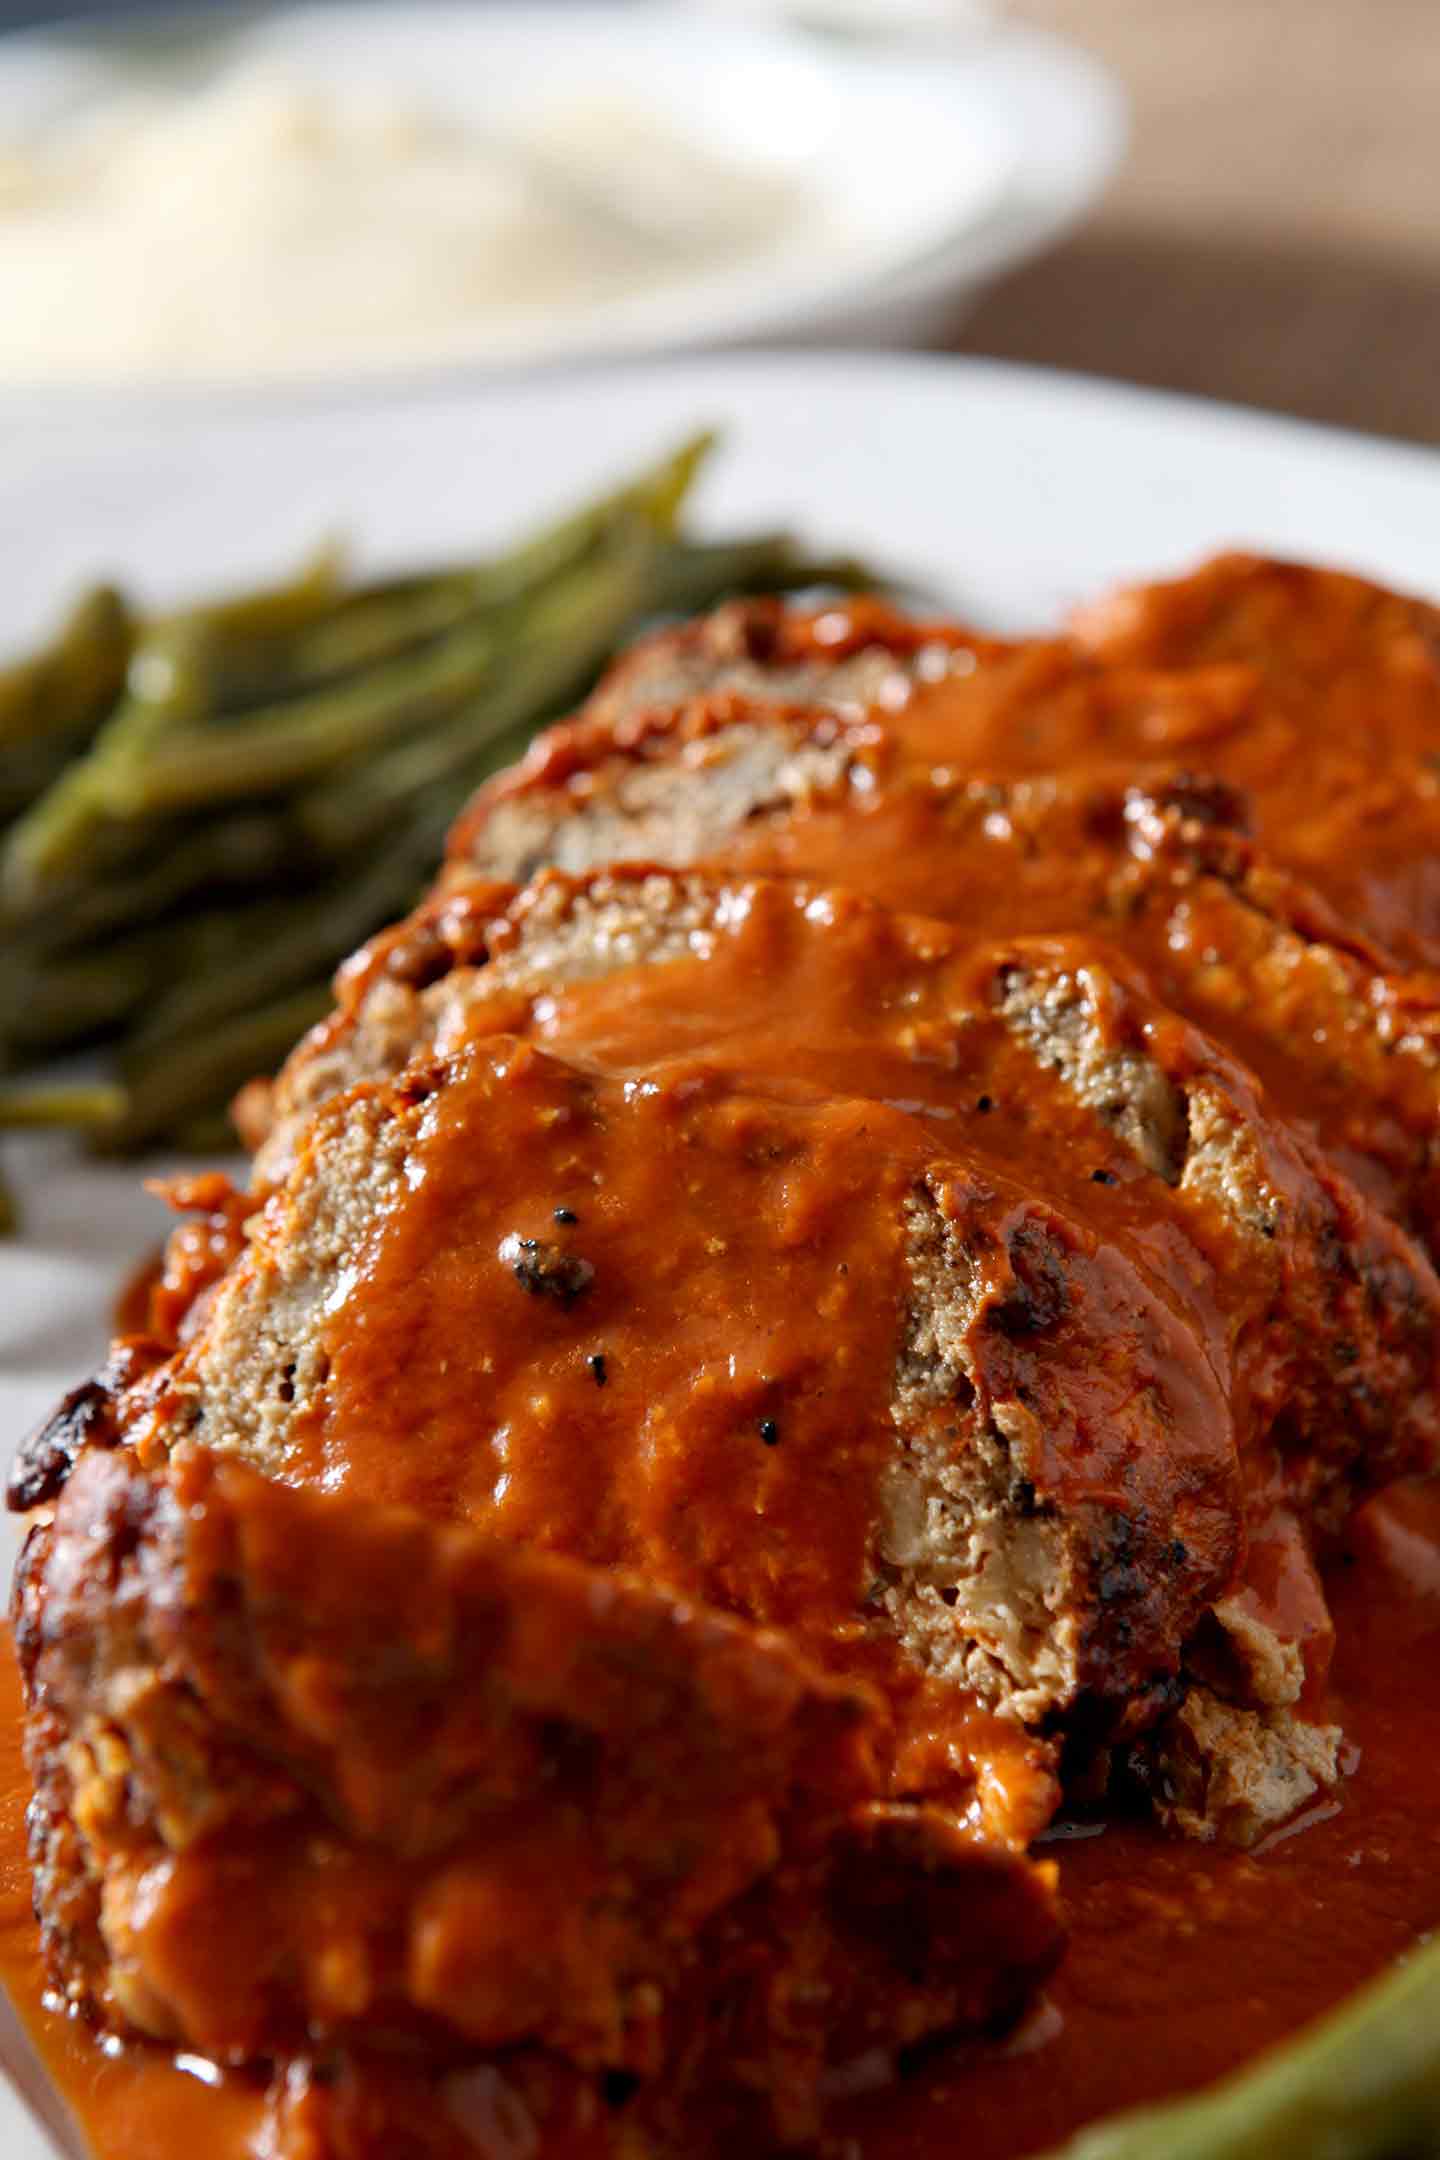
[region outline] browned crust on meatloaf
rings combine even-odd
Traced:
[[[899,1638],[919,1670],[940,1672],[1026,1719],[1063,1711],[1084,1694],[1116,1710],[1173,1674],[1182,1638],[1232,1575],[1240,1519],[1227,1413],[1210,1359],[1132,1261],[1109,1247],[1096,1229],[1013,1182],[996,1162],[948,1148],[908,1116],[840,1102],[838,1111],[875,1130],[876,1167],[855,1219],[896,1206],[910,1280],[909,1299],[893,1320],[892,1435],[872,1514],[884,1598],[869,1623]],[[220,1287],[195,1338],[167,1370],[154,1418],[134,1427],[144,1448],[187,1434],[288,1477],[328,1385],[321,1329],[337,1273],[366,1266],[367,1239],[384,1238],[407,1204],[409,1158],[450,1069],[485,1063],[487,1090],[553,1085],[557,1101],[600,1105],[611,1132],[641,1115],[623,1081],[578,1074],[532,1052],[518,1061],[505,1038],[463,1040],[436,1061],[416,1060],[394,1084],[362,1084],[317,1110],[294,1170],[255,1220],[248,1254]],[[1097,1368],[1087,1345],[1106,1326],[1108,1302],[1168,1347],[1151,1384],[1137,1389],[1129,1370]],[[935,1488],[927,1555],[888,1553],[886,1521],[908,1467]],[[774,1102],[763,1109],[768,1150],[782,1163],[822,1131],[820,1106]],[[1078,1418],[1104,1421],[1133,1492],[1071,1442]],[[609,1284],[614,1305],[640,1331],[656,1295],[643,1275]],[[639,1507],[643,1457],[626,1473],[629,1502]],[[937,1448],[947,1468],[943,1494],[933,1468]]]
[[[1177,1197],[1182,1217],[1222,1223],[1234,1255],[1221,1272],[1255,1274],[1255,1314],[1270,1346],[1254,1362],[1264,1377],[1245,1405],[1252,1432],[1283,1426],[1296,1452],[1310,1451],[1318,1484],[1309,1499],[1325,1514],[1326,1465],[1341,1455],[1369,1460],[1376,1476],[1429,1457],[1435,1447],[1435,1335],[1440,1293],[1428,1260],[1303,1136],[1272,1116],[1247,1073],[1210,1040],[1165,1015],[1103,947],[1075,939],[1029,940],[979,950],[966,971],[964,934],[876,909],[854,897],[771,881],[634,869],[572,881],[552,874],[518,895],[487,886],[423,909],[412,931],[391,934],[346,974],[341,1013],[298,1052],[276,1086],[277,1123],[256,1164],[260,1178],[283,1175],[293,1138],[326,1097],[358,1081],[393,1078],[413,1056],[489,1030],[528,1028],[562,991],[582,1014],[588,985],[632,969],[672,969],[689,1042],[704,1041],[685,999],[706,988],[718,955],[764,917],[779,925],[774,947],[797,987],[808,977],[804,951],[866,923],[889,940],[888,978],[929,1045],[924,1054],[944,1060],[944,1033],[984,1019],[987,1000],[1034,1057],[1029,1084],[1054,1099],[1047,1124],[1063,1130],[1069,1095]],[[769,1048],[763,1032],[743,1052],[763,1072]],[[904,1041],[888,1019],[875,1020],[877,1040]],[[717,1042],[735,1023],[725,1010],[714,1015]],[[972,1137],[983,1148],[991,1128],[981,1120]]]
[[[955,913],[963,912],[964,864],[1001,889],[1012,881],[1023,928],[1048,932],[1053,900],[1072,926],[1080,890],[1096,931],[1132,953],[1143,943],[1155,993],[1257,1064],[1282,1108],[1314,1121],[1340,1165],[1400,1220],[1440,1249],[1440,976],[1403,965],[1243,834],[1244,799],[1190,772],[1000,778],[908,774],[881,717],[845,725],[752,702],[699,723],[694,708],[650,717],[634,744],[589,726],[585,761],[570,767],[544,751],[479,795],[455,829],[449,882],[461,890],[469,876],[522,880],[547,863],[576,874],[626,858],[674,866],[723,862],[739,842],[750,866],[807,875],[807,813],[816,805],[863,830],[881,792],[923,789],[946,852]],[[892,900],[889,871],[875,886],[875,866],[863,856],[847,878]],[[924,867],[903,865],[904,904],[916,905]],[[267,1115],[263,1094],[254,1098],[246,1137],[257,1143]],[[953,912],[951,897],[918,904]],[[1203,939],[1188,926],[1203,915]]]
[[[872,1752],[881,1706],[865,1689],[823,1678],[779,1638],[677,1603],[652,1586],[442,1528],[408,1513],[285,1488],[197,1453],[147,1475],[124,1453],[87,1455],[65,1489],[54,1526],[33,1532],[17,1584],[17,1636],[30,1703],[37,1891],[53,1976],[106,2023],[233,2061],[391,2033],[432,2061],[536,2049],[588,2074],[613,2068],[651,2079],[661,2063],[688,2062],[691,2078],[770,2095],[772,2134],[809,2135],[824,2065],[1008,2014],[1057,1953],[1050,1874],[981,1840],[936,1809],[885,1801]],[[218,1981],[209,1952],[239,1929],[253,1953]],[[385,1655],[376,1657],[375,1610],[386,1612]]]

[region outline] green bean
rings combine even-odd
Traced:
[[[73,749],[61,738],[39,736],[0,750],[0,825],[20,816],[53,784],[63,771]]]
[[[18,1129],[57,1126],[103,1130],[114,1125],[126,1108],[125,1090],[107,1083],[56,1084],[0,1090],[0,1129]]]
[[[98,586],[81,595],[49,645],[27,659],[0,670],[0,750],[57,738],[72,749],[76,735],[87,736],[106,714],[122,688],[130,652],[132,628],[125,602],[111,586]]]
[[[206,969],[182,968],[127,1039],[122,1071],[133,1057],[146,1058],[157,1049],[263,1003],[335,967],[355,946],[412,905],[430,866],[431,849],[419,844],[406,845],[403,836],[380,856],[315,890],[216,917],[217,930],[228,931],[227,950],[212,947]]]
[[[321,555],[290,585],[158,619],[132,657],[128,694],[97,736],[89,755],[67,770],[11,831],[0,854],[0,894],[13,907],[38,906],[90,851],[112,862],[143,853],[148,837],[137,821],[255,793],[271,794],[316,777],[374,744],[420,726],[476,688],[480,674],[495,659],[495,610],[519,604],[605,542],[619,524],[639,517],[656,533],[668,534],[710,439],[699,436],[645,474],[468,576],[470,604],[491,611],[458,623],[436,648],[363,674],[347,688],[250,714],[235,730],[211,726],[230,653],[249,641],[301,631],[336,615],[339,571],[332,554]]]
[[[355,847],[367,836],[381,833],[399,806],[465,768],[486,743],[523,726],[533,728],[587,688],[628,623],[647,609],[654,592],[658,550],[652,535],[642,527],[631,527],[599,562],[579,569],[532,605],[490,692],[466,705],[450,722],[418,740],[362,764],[331,787],[312,790],[296,804],[301,831],[325,853]]]
[[[204,633],[195,624],[176,624],[146,633],[131,655],[125,696],[101,728],[87,755],[70,765],[45,795],[11,829],[0,852],[0,898],[11,911],[38,905],[95,849],[107,857],[142,846],[143,836],[131,832],[118,841],[106,832],[112,817],[109,802],[114,774],[144,758],[164,735],[197,719],[208,703],[207,648]]]
[[[341,597],[328,613],[301,627],[293,638],[225,655],[217,703],[226,712],[295,695],[339,681],[361,669],[409,651],[473,618],[503,612],[528,599],[603,545],[617,524],[639,517],[663,538],[673,532],[680,507],[714,438],[699,434],[632,481],[559,520],[494,559],[456,569],[377,581]]]
[[[1127,2115],[1084,2132],[1051,2160],[1274,2160],[1282,2154],[1305,2160],[1399,2160],[1399,2155],[1434,2152],[1440,2142],[1440,1941],[1432,1941],[1296,2041],[1265,2055],[1258,2064],[1197,2097]]]
[[[145,1060],[135,1060],[126,1075],[124,1112],[96,1134],[96,1143],[112,1153],[151,1145],[222,1107],[247,1080],[276,1068],[303,1033],[332,1010],[332,990],[327,976],[256,1010],[242,1014],[194,1039],[161,1049]]]
[[[103,798],[108,814],[121,819],[174,814],[224,801],[283,793],[399,736],[433,726],[479,688],[496,661],[499,644],[493,623],[463,626],[416,658],[400,657],[363,674],[348,686],[254,713],[234,728],[189,728],[156,745],[145,758],[113,764],[105,776]]]
[[[406,585],[403,589],[380,587],[364,589],[341,600],[329,615],[292,637],[258,646],[245,646],[223,656],[216,691],[217,714],[226,719],[247,716],[259,708],[339,684],[361,670],[414,651],[451,630],[476,613],[471,576],[464,571]]]
[[[345,572],[344,551],[329,542],[312,552],[293,579],[279,585],[268,585],[197,602],[156,617],[151,628],[161,636],[174,629],[202,631],[212,642],[242,644],[293,633],[331,610],[343,592]]]
[[[211,819],[179,821],[147,840],[147,860],[140,866],[99,874],[59,891],[42,910],[22,910],[10,917],[0,908],[0,930],[14,946],[52,953],[65,953],[79,944],[150,923],[182,902],[208,892],[254,890],[294,875],[301,866],[298,835],[282,810],[246,811]]]
[[[399,735],[414,733],[476,693],[501,654],[502,630],[492,611],[459,624],[419,655],[403,654],[381,663],[348,686],[249,714],[235,728],[181,731],[153,745],[147,758],[111,762],[106,805],[115,817],[171,813],[206,803],[288,789]],[[697,440],[639,485],[559,526],[510,557],[505,573],[511,589],[510,608],[520,605],[517,566],[527,564],[532,585],[538,560],[553,580],[556,560],[580,546],[586,555],[599,545],[615,545],[615,532],[641,524],[651,533],[668,528],[706,444]],[[543,584],[534,605],[548,612],[551,598]],[[608,634],[612,643],[620,628],[618,620]]]
[[[616,521],[638,518],[659,538],[670,539],[675,535],[679,514],[689,495],[698,472],[718,440],[713,430],[692,436],[654,466],[575,513],[568,514],[478,574],[477,595],[494,604],[504,599],[524,598],[585,557],[603,539]]]
[[[69,760],[86,749],[122,690],[131,647],[132,627],[123,599],[110,587],[97,587],[80,598],[50,644],[27,659],[0,671],[0,821],[22,814],[54,783]]]
[[[0,970],[0,1043],[11,1062],[53,1055],[116,1030],[138,1009],[165,978],[175,952],[175,934],[168,928],[158,928],[62,957],[4,955]]]
[[[832,586],[848,590],[865,589],[877,583],[869,567],[853,558],[813,558],[802,554],[791,536],[781,533],[713,543],[675,542],[663,559],[656,604],[663,611],[684,614],[703,610],[732,595]]]

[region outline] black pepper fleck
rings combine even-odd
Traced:
[[[775,1420],[768,1418],[761,1420],[759,1427],[760,1438],[765,1446],[770,1447],[776,1446],[779,1442],[780,1436],[778,1424]]]
[[[553,1212],[553,1218],[557,1223],[568,1226],[574,1226],[578,1221],[578,1217],[570,1208],[563,1206],[556,1206]]]
[[[1097,1168],[1091,1172],[1091,1181],[1104,1186],[1117,1186],[1120,1180],[1113,1172],[1103,1168]]]
[[[603,1388],[607,1383],[608,1376],[606,1358],[603,1353],[594,1353],[587,1360],[596,1385]]]
[[[595,1272],[593,1265],[583,1258],[544,1241],[511,1233],[501,1241],[497,1255],[511,1270],[519,1284],[532,1296],[547,1296],[566,1308],[590,1288]]]
[[[987,1094],[981,1094],[976,1103],[976,1109],[978,1113],[984,1115],[990,1113],[994,1108],[993,1099]]]

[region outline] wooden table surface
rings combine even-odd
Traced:
[[[1134,136],[1127,165],[1085,227],[1060,249],[999,285],[954,335],[957,348],[1195,391],[1356,427],[1440,444],[1440,0],[1016,0],[1012,13],[1081,42],[1118,71],[1134,103]]]

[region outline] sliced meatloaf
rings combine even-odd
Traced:
[[[739,1080],[701,1053],[620,1077],[579,1069],[510,1036],[468,1032],[388,1083],[359,1087],[318,1110],[290,1177],[253,1219],[248,1251],[212,1294],[201,1327],[152,1385],[153,1407],[130,1428],[143,1456],[187,1436],[285,1478],[395,1496],[602,1564],[630,1566],[675,1590],[793,1630],[833,1659],[853,1637],[864,1669],[882,1656],[897,1687],[932,1674],[1034,1721],[1089,1699],[1113,1716],[1172,1680],[1180,1640],[1234,1572],[1241,1485],[1221,1374],[1172,1286],[1106,1234],[1099,1212],[1015,1182],[1003,1148],[892,1105],[789,1078]]]
[[[680,709],[634,742],[558,779],[543,754],[480,796],[457,828],[450,879],[527,877],[539,862],[577,872],[626,858],[681,866],[698,861],[844,882],[892,905],[949,917],[983,933],[1094,931],[1142,967],[1158,996],[1227,1043],[1261,1076],[1275,1104],[1305,1124],[1369,1193],[1439,1250],[1440,979],[1405,967],[1341,918],[1325,900],[1237,830],[1247,806],[1227,788],[1178,770],[1137,782],[1125,770],[1102,769],[1013,780],[955,777],[906,768],[878,721],[837,733],[829,717],[755,709],[737,720]],[[250,1103],[250,1137],[257,1144],[268,1114],[262,1089]]]
[[[1324,1628],[1295,1643],[1286,1613],[1232,1602],[1239,1586],[1283,1579],[1259,1554],[1281,1521],[1335,1527],[1355,1487],[1434,1458],[1435,1337],[1440,1291],[1425,1257],[1301,1138],[1267,1116],[1247,1075],[1195,1031],[1158,1009],[1095,948],[1067,939],[977,946],[955,927],[897,916],[851,895],[791,883],[636,871],[571,882],[552,874],[518,897],[487,887],[433,906],[348,973],[344,1008],[281,1080],[285,1116],[259,1165],[273,1174],[316,1103],[353,1080],[393,1075],[412,1055],[476,1040],[489,1029],[519,1030],[591,1068],[651,1075],[698,1055],[708,1071],[867,1094],[903,1106],[947,1147],[959,1137],[1002,1176],[1016,1162],[1051,1203],[1083,1218],[1146,1275],[1201,1342],[1229,1397],[1257,1567],[1240,1564],[1217,1623],[1235,1651],[1219,1695],[1235,1710],[1227,1739],[1253,1748],[1264,1724],[1266,1763],[1277,1763],[1292,1738],[1301,1756],[1334,1745],[1291,1728],[1296,1706],[1323,1677]],[[892,1481],[885,1607],[937,1671],[954,1671],[955,1586],[929,1541],[946,1470],[911,1451],[903,1477]],[[1041,1704],[1012,1677],[997,1699],[1028,1716]],[[1279,1769],[1268,1789],[1270,1816],[1290,1810]],[[994,1679],[963,1667],[968,1682],[995,1694]]]
[[[1148,1270],[1203,1338],[1236,1399],[1263,1433],[1282,1415],[1318,1461],[1341,1431],[1382,1466],[1428,1458],[1436,1432],[1434,1326],[1440,1289],[1426,1256],[1285,1120],[1272,1116],[1253,1077],[1214,1042],[1156,1003],[1105,945],[1077,938],[974,940],[961,925],[896,914],[851,892],[794,881],[630,868],[573,880],[551,872],[517,894],[490,884],[450,892],[356,959],[343,978],[339,1012],[298,1050],[276,1088],[279,1118],[256,1163],[261,1182],[279,1177],[316,1104],[358,1080],[393,1077],[415,1056],[494,1032],[521,1033],[587,1068],[638,1075],[698,1056],[709,1071],[900,1103],[947,1145],[958,1138],[1003,1173],[1023,1161],[1028,1179]]]
[[[669,2107],[691,2078],[719,2076],[711,2047],[777,2111],[766,2136],[809,2134],[821,2064],[1009,2012],[1055,1952],[1049,1880],[1019,1858],[1056,1803],[1056,1742],[1026,1729],[1089,1716],[1130,1737],[1174,1702],[1181,1649],[1235,1578],[1245,1508],[1225,1397],[1208,1352],[1159,1285],[1096,1229],[903,1108],[762,1077],[743,1085],[700,1056],[613,1078],[483,1033],[322,1105],[287,1182],[252,1215],[244,1251],[202,1294],[176,1352],[133,1346],[25,1452],[14,1497],[57,1510],[32,1541],[20,1591],[41,1901],[55,1982],[109,2023],[245,2059],[365,2029],[364,2046],[536,2050],[585,2074],[619,2064]],[[815,1789],[845,1796],[816,1826]]]
[[[758,602],[648,640],[461,821],[436,895],[341,972],[337,1012],[245,1108],[259,1151],[251,1195],[194,1186],[209,1227],[174,1241],[150,1340],[126,1342],[20,1454],[11,1505],[38,1512],[18,1579],[39,1903],[54,1984],[107,2029],[286,2069],[276,2151],[373,2150],[410,2077],[470,2076],[581,2160],[694,2153],[695,2094],[715,2128],[699,2160],[814,2139],[826,2083],[935,2035],[1012,2018],[1057,1954],[1052,1873],[1024,1857],[1069,1778],[1138,1786],[1178,1830],[1249,1842],[1339,1774],[1325,1694],[1332,1632],[1316,1561],[1366,1490],[1436,1463],[1440,1286],[1415,1230],[1436,1237],[1436,979],[1415,964],[1440,950],[1434,616],[1372,589],[1257,563],[1223,563],[1047,641],[1011,646],[860,601],[807,614]]]
[[[714,735],[740,725],[752,804],[830,778],[847,742],[883,768],[1005,780],[1107,767],[1137,782],[1178,769],[1209,775],[1247,796],[1256,833],[1277,860],[1313,883],[1349,922],[1413,965],[1440,961],[1440,619],[1435,610],[1351,578],[1229,557],[1172,586],[1138,589],[1081,618],[1075,638],[1004,647],[937,624],[909,625],[871,607],[804,616],[765,602],[726,616],[715,637],[732,652],[743,622],[752,653],[744,672],[708,648],[694,626],[673,634],[676,665],[652,643],[641,664],[623,663],[577,721],[544,737],[524,766],[484,792],[457,831],[457,848],[485,868],[523,876],[547,860],[578,870],[570,838],[546,848],[562,804],[637,814],[657,782],[652,769],[660,737],[671,734],[703,777],[694,816],[711,811],[729,759]],[[780,747],[798,700],[808,715],[807,758],[796,773]],[[850,694],[829,700],[823,686],[827,657],[841,659]],[[861,713],[854,692],[874,679],[883,689]]]
[[[705,2090],[719,2143],[743,2125],[767,2147],[811,2137],[826,2067],[1011,2015],[1059,1948],[1051,1872],[937,1808],[887,1798],[882,1778],[884,1707],[866,1686],[828,1678],[779,1638],[670,1598],[653,1585],[439,1526],[411,1511],[287,1488],[233,1462],[182,1449],[163,1473],[92,1447],[67,1483],[54,1522],[32,1533],[17,1585],[17,1638],[29,1699],[36,1896],[52,1972],[69,2000],[105,2025],[234,2063],[345,2047],[447,2067],[502,2055],[531,2093],[579,2077],[637,2080],[643,2097],[614,2124],[618,2152],[659,2066],[682,2066],[663,2093],[667,2110]]]

